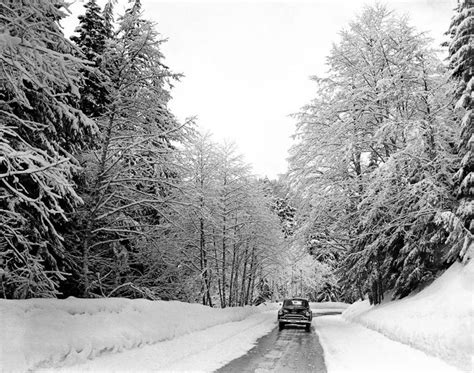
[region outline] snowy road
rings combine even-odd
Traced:
[[[404,344],[392,340],[381,334],[354,323],[345,321],[342,317],[326,310],[316,310],[311,333],[306,333],[303,328],[289,327],[279,332],[277,328],[273,329],[271,333],[259,339],[255,347],[246,354],[217,370],[218,373],[256,373],[275,372],[286,373],[291,372],[340,373],[393,373],[397,372],[414,373],[460,373],[458,369],[437,358]]]
[[[345,321],[340,315],[321,315],[330,310],[317,310],[313,322],[311,333],[307,333],[304,328],[290,327],[278,332],[276,321],[276,311],[272,310],[252,315],[241,321],[220,324],[200,331],[196,331],[173,339],[116,353],[105,353],[92,360],[73,365],[65,366],[59,371],[128,372],[142,371],[179,372],[211,372],[216,371],[220,373],[251,372],[261,373],[266,372],[369,373],[381,372],[388,373],[402,372],[407,373],[459,373],[460,371],[441,360],[426,354],[409,346],[392,340],[376,332],[357,324]]]
[[[250,373],[279,372],[283,373],[288,372],[309,372],[326,373],[323,350],[320,344],[317,336],[312,328],[311,333],[306,332],[304,328],[295,326],[287,326],[284,330],[280,331],[276,328],[268,335],[261,338],[258,342],[256,346],[245,355],[235,360],[218,370],[217,373]]]

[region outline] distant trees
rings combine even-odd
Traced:
[[[190,276],[194,276],[196,286],[189,286],[190,290],[199,286],[202,303],[222,307],[248,304],[262,292],[268,291],[264,285],[272,276],[270,268],[280,263],[278,259],[282,241],[282,237],[277,217],[271,210],[270,200],[265,197],[263,190],[263,184],[251,176],[249,168],[237,153],[233,144],[216,145],[208,135],[198,135],[183,154],[183,186],[184,196],[182,208],[177,211],[184,224],[182,234],[184,265],[191,269]]]
[[[271,206],[273,212],[279,217],[281,228],[285,239],[290,238],[294,233],[296,226],[295,216],[296,214],[296,209],[290,203],[288,193],[288,188],[285,182],[282,178],[270,181],[267,177],[263,180],[265,193],[267,197],[271,198],[272,203]]]
[[[301,200],[299,208],[301,224],[297,234],[305,239],[309,250],[324,263],[331,264],[341,275],[340,283],[346,299],[353,300],[368,293],[372,302],[379,303],[387,290],[394,290],[395,296],[405,296],[422,283],[434,277],[447,258],[446,240],[450,231],[442,227],[439,218],[453,207],[452,178],[457,159],[453,145],[458,131],[451,105],[450,84],[445,81],[443,66],[429,47],[429,41],[421,34],[417,34],[404,18],[396,17],[383,6],[365,7],[365,9],[341,36],[341,41],[334,46],[328,58],[329,74],[325,79],[315,79],[318,86],[317,98],[298,115],[297,144],[293,147],[290,165],[290,181]]]

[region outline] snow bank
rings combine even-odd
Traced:
[[[341,313],[345,311],[350,305],[350,304],[345,303],[341,302],[310,302],[310,306],[314,315],[321,314],[328,314],[333,312],[336,313]]]
[[[376,306],[370,306],[368,301],[354,303],[343,313],[343,317],[348,320],[357,322],[379,332],[392,339],[422,350],[427,353],[441,358],[451,364],[465,371],[472,371],[473,367],[474,347],[473,341],[474,331],[473,327],[474,317],[474,260],[464,266],[459,263],[455,263],[440,277],[418,294],[399,300]]]
[[[243,320],[221,324],[172,339],[114,354],[104,354],[96,358],[77,365],[61,367],[60,369],[48,370],[60,373],[109,372],[213,372],[233,360],[245,354],[254,347],[257,340],[271,331],[276,325],[275,311],[267,311],[253,314]]]
[[[351,304],[340,302],[310,302],[310,304],[311,308],[316,309],[323,309],[332,310],[336,309],[339,310],[343,309],[343,310],[347,309],[350,305]]]
[[[265,302],[257,306],[260,310],[265,311],[277,310],[281,308],[282,303],[280,302]]]
[[[388,338],[381,334],[356,323],[345,321],[338,315],[336,316],[320,316],[314,325],[324,351],[324,358],[328,373],[461,373],[457,368],[436,357],[431,356],[419,350]]]
[[[249,316],[262,310],[255,307],[244,307],[221,309],[215,309],[195,304],[172,302],[124,299],[120,298],[100,299],[85,299],[69,298],[65,300],[47,299],[15,300],[0,300],[0,317],[2,324],[0,346],[0,363],[3,371],[25,371],[32,369],[74,364],[91,359],[105,353],[117,352],[175,338],[182,335],[214,326],[219,324],[242,320]]]

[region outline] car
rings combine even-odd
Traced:
[[[279,330],[281,330],[288,324],[304,325],[306,330],[308,333],[311,329],[312,316],[312,312],[308,300],[303,298],[289,298],[284,300],[282,306],[278,312],[278,316]]]

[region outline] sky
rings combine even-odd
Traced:
[[[142,0],[144,18],[155,21],[162,37],[169,40],[162,47],[166,64],[175,72],[185,75],[173,88],[170,109],[181,122],[192,116],[197,116],[197,123],[202,130],[211,132],[215,141],[234,141],[248,163],[252,165],[255,174],[273,179],[286,172],[288,151],[291,146],[296,120],[290,117],[315,96],[315,85],[309,78],[326,74],[325,58],[329,54],[332,44],[338,41],[338,34],[362,9],[365,4],[375,4],[367,0],[313,0],[273,1],[263,0],[241,1],[228,0],[212,1],[190,0]],[[398,13],[408,15],[412,25],[420,31],[428,31],[437,46],[446,38],[442,35],[448,28],[457,0],[388,0],[380,1]],[[69,36],[77,25],[77,15],[82,13],[83,0],[77,0],[71,7],[72,15],[61,23]],[[126,5],[126,0],[118,0],[117,11],[122,15]]]

